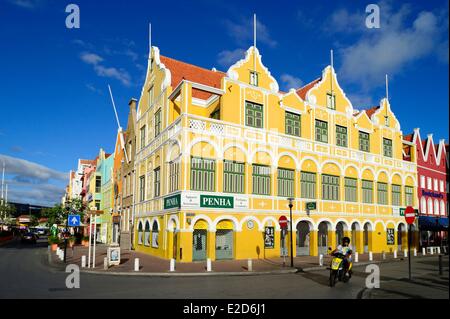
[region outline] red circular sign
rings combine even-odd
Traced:
[[[279,224],[281,228],[286,228],[288,223],[287,218],[286,216],[281,216],[279,219]]]
[[[409,206],[405,209],[405,214],[404,212],[406,222],[409,224],[413,224],[415,220],[415,211],[413,207]]]

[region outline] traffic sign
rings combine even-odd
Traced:
[[[408,224],[413,224],[415,219],[415,212],[413,207],[409,206],[405,209],[405,219]]]
[[[279,219],[279,224],[281,228],[287,228],[288,220],[287,222],[287,217],[285,216],[281,216]]]
[[[306,210],[316,210],[316,202],[306,202]]]
[[[68,215],[68,226],[71,227],[76,227],[80,226],[80,215]]]
[[[400,216],[404,216],[405,210],[407,209],[403,208],[400,208],[399,210],[399,214]],[[414,209],[415,215],[417,218],[419,215],[419,213],[418,209]]]

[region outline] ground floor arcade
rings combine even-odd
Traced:
[[[210,260],[241,259],[253,259],[274,258],[290,254],[290,232],[281,230],[278,221],[281,214],[272,213],[253,215],[236,213],[226,214],[215,212],[178,212],[155,216],[135,218],[134,246],[135,250],[168,259],[174,258],[178,261],[185,262]],[[362,253],[371,252],[375,253],[399,251],[407,248],[407,236],[408,228],[403,217],[380,218],[356,216],[348,216],[344,218],[324,215],[316,216],[300,216],[296,214],[293,218],[292,246],[295,256],[316,256],[327,253],[328,247],[336,247],[344,236],[351,238],[351,244],[355,251]],[[412,247],[417,247],[419,240],[417,229],[413,224],[412,233]]]

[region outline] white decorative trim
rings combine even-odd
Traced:
[[[261,226],[264,228],[267,222],[267,221],[271,220],[274,224],[273,227],[275,227],[275,230],[278,231],[280,230],[280,227],[278,221],[274,218],[276,217],[270,216],[268,216],[264,218],[261,223]],[[289,221],[289,218],[288,219]]]
[[[253,216],[244,216],[246,217],[242,218],[239,224],[239,228],[242,230],[244,226],[244,224],[250,220],[255,221],[257,223],[258,227],[258,231],[264,231],[264,227],[263,225],[257,217]]]
[[[306,101],[310,101],[310,95],[312,91],[316,89],[328,80],[329,82],[328,75],[328,74],[332,74],[330,75],[335,78],[336,84],[336,89],[334,86],[333,89],[335,90],[337,89],[339,93],[343,96],[345,100],[348,104],[345,106],[347,114],[351,113],[352,115],[354,109],[352,104],[350,100],[349,100],[339,84],[334,68],[333,68],[329,65],[323,69],[322,74],[321,80],[316,83],[313,87],[308,90],[305,96]]]
[[[297,219],[296,219],[293,224],[294,227],[292,228],[295,230],[297,230],[298,224],[303,221],[307,222],[309,226],[309,230],[312,231],[314,231],[316,229],[316,225],[313,219],[312,219],[308,217],[302,217]]]
[[[234,226],[234,231],[241,231],[242,229],[240,224],[238,220],[234,216],[228,215],[222,215],[218,217],[214,220],[214,221],[211,228],[215,230],[216,230],[217,224],[221,221],[226,220],[230,220],[233,222]]]
[[[216,155],[215,159],[220,160],[220,155],[224,153],[220,150],[220,146],[216,144],[213,140],[205,137],[197,137],[199,138],[195,138],[188,144],[187,149],[187,155],[191,155],[191,151],[193,147],[194,146],[198,143],[203,142],[210,144],[211,144],[214,149],[216,153]]]
[[[211,219],[207,215],[201,214],[195,216],[194,217],[191,221],[190,226],[189,224],[188,230],[192,232],[194,229],[195,224],[197,221],[202,219],[206,221],[208,225],[208,231],[215,231],[215,228],[212,227],[213,223]]]
[[[327,223],[328,231],[334,231],[335,229],[335,224],[328,218],[321,218],[316,222],[315,229],[313,230],[318,231],[319,226],[322,222],[326,222]]]
[[[344,219],[340,218],[335,221],[335,231],[337,226],[337,225],[340,221],[342,223],[344,227],[343,228],[344,231],[348,231],[351,230],[351,225],[349,228],[349,225],[347,221]]]
[[[278,154],[276,161],[278,167],[283,167],[278,165],[278,164],[281,158],[281,157],[286,156],[291,158],[294,162],[296,166],[296,170],[299,170],[300,168],[299,163],[296,157],[292,154],[288,152],[283,152],[279,154]]]
[[[238,81],[239,81],[238,74],[235,70],[241,67],[250,60],[250,56],[252,55],[252,52],[255,52],[256,56],[257,59],[262,68],[268,75],[272,82],[270,85],[270,88],[273,93],[278,94],[279,90],[279,86],[277,81],[276,80],[271,74],[267,67],[264,66],[262,62],[262,57],[259,52],[257,48],[253,46],[251,46],[246,52],[245,58],[238,61],[228,69],[227,74],[228,77],[233,80]],[[245,81],[240,81],[243,82],[247,82]]]

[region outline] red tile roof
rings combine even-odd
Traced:
[[[366,110],[365,111],[368,117],[371,118],[371,116],[381,107],[379,106],[375,106],[371,108]]]
[[[311,82],[299,89],[298,89],[296,93],[304,100],[305,100],[307,92],[315,85],[320,81],[322,80],[322,77],[318,78]]]
[[[161,55],[160,58],[161,62],[171,71],[171,85],[174,89],[182,80],[186,80],[198,83],[217,88],[221,88],[221,79],[227,75],[223,72],[219,71],[214,71],[210,70],[190,64],[167,57]],[[193,97],[204,99],[208,99],[211,95],[210,93],[194,89],[193,88]]]
[[[405,141],[412,142],[413,136],[413,134],[409,134],[403,137],[403,138]]]

